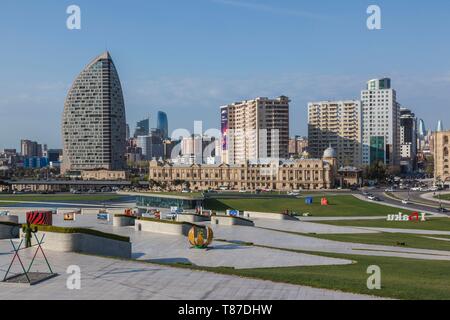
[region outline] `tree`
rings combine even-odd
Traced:
[[[373,163],[369,166],[365,168],[364,173],[364,178],[368,180],[384,181],[386,179],[387,175],[387,170],[386,166],[382,161],[378,161]]]

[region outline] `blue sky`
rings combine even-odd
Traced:
[[[382,1],[348,0],[344,1],[326,0],[307,1],[297,0],[76,0],[69,1],[57,0],[2,0],[0,6],[0,147],[18,147],[20,137],[37,140],[53,147],[61,147],[60,123],[65,96],[72,81],[87,63],[107,48],[111,52],[123,84],[128,121],[133,128],[136,121],[150,114],[154,119],[159,109],[168,112],[171,131],[180,127],[192,130],[194,120],[203,120],[205,129],[219,127],[219,106],[232,102],[262,96],[288,95],[291,99],[291,134],[307,134],[307,101],[358,98],[368,79],[387,76],[392,78],[400,103],[415,110],[418,117],[424,118],[428,127],[435,127],[439,118],[449,125],[448,111],[450,106],[450,2],[445,0],[421,1],[396,0]],[[378,4],[382,10],[382,31],[369,31],[366,27],[366,10],[369,4]],[[66,28],[66,8],[72,4],[80,5],[82,12],[82,31],[71,31]]]

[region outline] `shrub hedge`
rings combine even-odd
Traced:
[[[73,234],[77,233],[90,235],[104,238],[114,240],[125,242],[130,242],[130,238],[114,234],[106,233],[92,229],[82,228],[70,228],[66,227],[46,226],[39,226],[37,225],[32,227],[37,227],[38,231],[45,232],[50,232],[68,234]]]

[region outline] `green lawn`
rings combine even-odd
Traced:
[[[358,243],[374,245],[378,245],[395,246],[401,248],[411,248],[435,250],[439,250],[450,251],[450,241],[445,241],[430,239],[423,235],[393,233],[392,233],[378,233],[374,234],[337,234],[313,235],[313,237],[322,239],[345,242]],[[430,237],[440,237],[438,236],[429,236]]]
[[[18,194],[20,195],[0,195],[0,200],[5,201],[42,202],[60,202],[89,201],[95,202],[110,201],[115,201],[124,197],[120,195],[92,195],[66,194],[60,195],[56,194],[44,195],[36,195],[32,194],[28,195]],[[4,205],[1,201],[0,205]]]
[[[449,201],[450,199],[450,194],[444,194],[446,195],[441,195],[440,197],[442,200],[446,200]],[[438,199],[440,198],[438,197],[440,196],[436,196],[433,198]]]
[[[420,230],[446,231],[446,232],[450,231],[450,218],[433,218],[423,222],[392,222],[385,220],[365,220],[343,221],[338,221],[316,222],[319,223],[337,226],[359,227],[380,228],[409,229]]]
[[[327,196],[331,206],[320,206],[321,196],[314,197],[314,205],[305,205],[305,199],[282,199],[278,198],[260,199],[207,199],[205,205],[208,209],[220,211],[224,211],[228,209],[234,209],[244,211],[253,211],[262,212],[281,213],[287,210],[293,211],[300,214],[309,213],[313,216],[320,217],[325,217],[370,216],[386,216],[389,214],[397,214],[400,209],[360,200],[350,195],[343,196]],[[405,215],[411,212],[404,211]]]
[[[390,298],[409,300],[450,300],[450,279],[449,275],[450,261],[440,261],[418,260],[388,257],[377,257],[337,254],[329,254],[309,252],[303,252],[329,257],[352,260],[356,263],[350,265],[334,266],[293,267],[279,268],[251,269],[240,270],[231,268],[209,268],[178,265],[181,267],[209,271],[217,273],[272,281],[348,292]],[[381,268],[382,284],[382,290],[369,290],[366,285],[368,277],[367,268],[375,264]]]

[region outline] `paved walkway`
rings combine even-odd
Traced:
[[[220,226],[213,226],[214,231],[217,238],[224,239],[231,241],[236,240],[252,242],[259,245],[287,249],[319,252],[338,253],[360,255],[377,256],[398,257],[415,259],[436,260],[441,260],[450,261],[450,251],[429,250],[388,246],[359,244],[326,240],[316,238],[276,231],[266,230],[258,228],[236,226],[232,227]]]
[[[189,270],[168,267],[130,261],[124,261],[74,254],[66,254],[46,252],[54,270],[59,276],[48,281],[32,287],[0,283],[0,300],[19,300],[28,299],[51,300],[149,300],[153,299],[164,300],[286,300],[366,300],[375,298],[368,296],[344,293],[336,291],[263,281]],[[66,270],[69,265],[78,265],[81,269],[81,290],[68,290],[66,284],[68,277]],[[4,271],[10,259],[10,255],[0,254],[0,278],[3,278]],[[0,241],[0,253],[4,253],[8,249],[5,241]],[[46,270],[40,265],[41,270]]]
[[[378,233],[375,231],[367,230],[359,228],[335,226],[323,224],[314,223],[303,221],[284,221],[264,219],[252,219],[257,227],[260,227],[270,229],[300,233],[333,234],[357,234]]]
[[[433,201],[436,205],[439,205],[439,199],[436,199],[435,196],[436,196],[440,193],[436,192],[437,193],[432,192],[431,193],[427,193],[423,194],[420,195],[421,198],[429,201]],[[450,201],[442,199],[441,202],[444,204],[450,204]],[[450,192],[440,192],[441,196],[450,194]]]
[[[314,255],[303,254],[236,244],[215,241],[212,245],[213,250],[206,251],[202,250],[191,249],[186,236],[167,235],[156,233],[140,232],[136,232],[133,227],[113,227],[111,223],[98,222],[94,213],[77,216],[77,221],[73,222],[65,222],[62,215],[53,215],[53,224],[57,226],[94,228],[104,232],[117,234],[130,237],[132,244],[133,258],[141,260],[163,263],[188,263],[201,266],[216,267],[232,267],[240,269],[247,268],[264,268],[298,266],[337,265],[350,264],[353,263],[348,260],[323,257]],[[19,217],[23,223],[25,220],[25,214],[20,212]],[[217,235],[215,239],[221,239]]]
[[[280,250],[269,249],[252,246],[236,244],[231,244],[226,242],[214,241],[211,246],[211,250],[206,250],[191,249],[186,237],[182,236],[166,235],[156,233],[140,232],[136,232],[133,227],[115,228],[105,225],[95,228],[105,232],[118,234],[130,237],[133,244],[133,258],[146,261],[161,263],[189,263],[201,266],[216,267],[233,267],[239,269],[302,266],[337,265],[352,264],[351,260],[337,259],[305,254],[288,252]]]
[[[365,227],[361,227],[361,229],[378,232],[393,233],[408,234],[429,235],[449,235],[450,237],[450,231],[438,231],[432,230],[412,229],[405,229],[385,228],[379,228]]]

